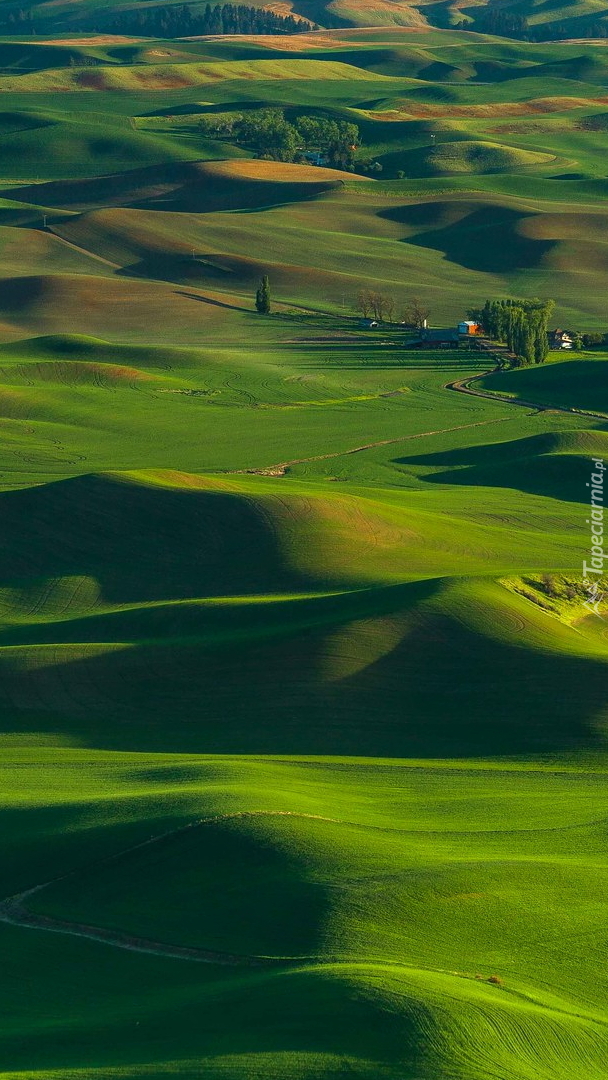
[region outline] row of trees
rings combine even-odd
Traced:
[[[291,120],[286,119],[284,111],[278,108],[252,109],[242,113],[230,113],[208,114],[200,119],[200,129],[205,135],[229,137],[237,143],[252,149],[261,157],[287,162],[305,160],[305,153],[312,150],[317,151],[328,165],[350,171],[354,168],[354,153],[357,147],[359,136],[358,127],[353,123],[309,115],[300,116]]]
[[[508,10],[492,8],[485,8],[477,16],[474,23],[475,30],[484,33],[499,36],[521,38],[527,37],[529,33],[528,21],[524,15]],[[471,22],[462,21],[459,25],[465,29],[471,29]]]
[[[184,5],[168,7],[142,7],[126,9],[115,13],[106,28],[114,33],[125,33],[149,37],[172,38],[200,35],[269,34],[292,34],[309,31],[313,25],[308,20],[296,19],[292,15],[282,16],[261,8],[237,4],[213,4],[207,3],[205,7]]]
[[[261,8],[237,4],[208,4],[204,8],[198,4],[193,8],[188,4],[165,7],[150,6],[136,8],[132,7],[112,13],[111,17],[83,19],[78,28],[84,32],[105,32],[159,38],[173,38],[211,34],[293,34],[318,29],[317,25],[305,19],[297,19],[290,15],[282,16]],[[0,18],[0,31],[7,33],[18,32],[32,34],[36,32],[36,18],[28,6],[17,3],[9,6],[11,0],[5,0]]]
[[[526,39],[533,42],[537,42],[561,40],[576,37],[604,38],[608,37],[608,23],[597,19],[578,17],[567,21],[542,23],[531,28]]]
[[[577,37],[608,38],[608,23],[597,18],[580,16],[564,21],[542,23],[530,26],[526,17],[518,12],[501,8],[486,8],[479,9],[473,22],[469,20],[462,20],[456,25],[461,29],[478,31],[482,33],[533,42],[539,42]]]
[[[356,302],[356,310],[365,318],[372,318],[377,321],[393,322],[398,321],[403,324],[420,330],[429,319],[429,309],[417,298],[413,298],[397,316],[398,307],[394,297],[379,292],[368,288],[363,288],[358,291]]]
[[[504,300],[487,300],[481,312],[469,314],[478,318],[487,334],[495,340],[506,342],[508,349],[515,357],[514,367],[545,362],[549,350],[548,331],[550,317],[554,307],[554,301],[511,299]]]
[[[576,348],[578,344],[577,338],[580,338],[580,344],[585,348],[595,348],[608,345],[608,333],[598,332],[587,332],[580,334],[575,331],[573,335],[573,347]]]

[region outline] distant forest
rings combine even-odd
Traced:
[[[79,29],[154,38],[174,38],[203,35],[265,34],[273,35],[302,33],[318,27],[307,20],[281,15],[255,7],[237,4],[213,4],[207,3],[205,7],[185,5],[124,10],[113,13],[112,18],[97,18],[80,23]],[[16,4],[0,14],[0,31],[8,34],[21,33],[31,34],[37,31],[35,16],[26,7]]]
[[[477,16],[473,24],[463,21],[459,24],[461,28],[492,35],[534,42],[541,42],[545,40],[558,40],[573,36],[573,23],[550,23],[534,26],[530,26],[526,17],[519,13],[503,9],[492,8],[483,10]],[[579,19],[575,35],[596,38],[608,38],[608,23],[595,19],[583,20]]]
[[[138,36],[164,38],[176,38],[203,35],[268,34],[292,34],[309,31],[313,24],[306,20],[297,19],[292,16],[283,16],[255,7],[236,4],[208,4],[204,8],[200,6],[193,8],[188,5],[123,11],[115,14],[104,27],[111,32]]]

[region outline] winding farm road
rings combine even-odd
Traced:
[[[407,441],[455,432],[508,421],[513,417],[505,416],[457,426],[421,432],[362,444],[343,450],[296,459],[292,459],[265,467],[235,470],[228,470],[232,473],[282,476],[289,467],[297,465],[343,457],[384,446],[399,444]],[[522,400],[498,393],[470,388],[470,384],[493,373],[496,369],[492,368],[478,374],[445,384],[445,389],[484,399],[514,406],[519,406],[537,412],[559,412],[585,418],[594,419],[608,422],[608,414],[587,411],[569,407]]]
[[[39,914],[34,914],[26,908],[23,901],[28,893],[9,898],[0,904],[0,921],[19,927],[43,930],[85,938],[131,951],[178,959],[233,966],[239,965],[258,966],[265,964],[280,963],[272,958],[261,958],[235,955],[162,943],[95,926],[52,918]]]
[[[543,403],[527,401],[515,398],[495,392],[472,389],[470,384],[493,373],[497,369],[493,368],[472,376],[446,384],[446,389],[493,401],[498,401],[508,404],[541,411],[555,411],[587,418],[608,421],[608,414],[577,409],[573,407],[560,406]]]
[[[316,959],[312,957],[280,957],[236,954],[160,942],[112,929],[52,917],[30,911],[26,905],[27,898],[42,891],[49,886],[72,875],[68,874],[52,881],[48,881],[7,898],[0,902],[0,921],[13,926],[40,930],[84,938],[130,951],[165,957],[226,966],[244,966],[253,967],[286,965]],[[348,824],[339,820],[319,815],[285,811],[261,811],[239,811],[196,820],[155,836],[109,857],[108,861],[159,843],[190,830],[232,819],[270,816],[307,818],[339,824]]]
[[[231,953],[161,942],[113,929],[51,917],[30,911],[26,905],[27,899],[59,881],[72,877],[70,872],[60,877],[43,883],[0,901],[0,921],[12,926],[45,931],[83,938],[129,951],[164,957],[225,966],[272,967],[301,964],[307,962],[319,963],[319,956],[271,956]],[[406,833],[410,830],[375,824],[367,824],[315,814],[288,810],[241,810],[195,820],[149,838],[104,859],[100,865],[163,842],[192,830],[230,820],[242,818],[279,817],[301,818],[339,825],[348,825],[380,832]],[[591,825],[606,825],[606,817],[576,822],[565,828],[576,830],[587,829]],[[551,826],[544,830],[551,833],[564,830]],[[325,957],[324,962],[338,963],[336,958]],[[500,835],[503,829],[489,830]],[[375,964],[387,961],[375,959]]]

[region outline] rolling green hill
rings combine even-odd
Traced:
[[[156,41],[103,31],[118,3],[32,4],[37,36],[15,31],[0,42],[0,859],[0,1080],[608,1080],[605,949],[608,585],[583,579],[591,550],[589,486],[608,453],[606,347],[550,356],[542,366],[497,371],[494,346],[418,348],[410,309],[417,302],[435,329],[451,327],[494,297],[553,298],[552,327],[607,334],[606,90],[608,55],[600,42],[526,42],[475,32],[486,7],[357,0],[294,4],[293,11],[334,29],[287,35]],[[321,151],[319,167],[303,157],[302,117],[357,126],[340,161]],[[243,135],[244,118],[268,122],[268,110],[300,135],[279,161]],[[500,6],[550,29],[604,10],[590,4]],[[361,290],[388,297],[381,327],[362,325]],[[264,274],[270,278],[271,311],[256,313],[253,298]]]

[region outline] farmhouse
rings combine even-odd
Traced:
[[[549,347],[552,349],[573,349],[573,334],[559,328],[549,332]]]

